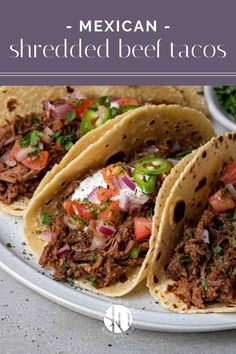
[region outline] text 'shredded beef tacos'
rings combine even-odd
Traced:
[[[20,88],[15,88],[15,98],[11,97],[14,89],[10,88],[3,94],[9,94],[11,98],[5,101],[9,109],[15,111],[16,115],[3,122],[0,127],[0,208],[6,212],[17,215],[22,215],[30,199],[35,191],[39,192],[51,179],[58,172],[64,167],[76,156],[88,146],[99,139],[117,120],[122,119],[122,115],[144,104],[131,97],[115,97],[109,96],[86,98],[79,90],[68,89],[72,92],[68,95],[63,94],[66,89],[62,87],[45,87],[45,91],[41,88],[29,88],[25,87],[23,92]],[[20,92],[25,99],[28,91],[26,106],[30,113],[25,115],[25,108],[21,109],[23,103],[19,100]],[[39,113],[31,113],[39,110],[39,103],[44,105],[44,109]],[[76,145],[75,152],[73,146],[76,142],[80,143]],[[56,93],[63,95],[56,97]],[[45,180],[41,181],[46,174]]]
[[[41,266],[54,269],[54,279],[74,281],[85,288],[110,296],[120,296],[132,290],[147,274],[149,267],[149,260],[154,248],[161,212],[166,198],[179,175],[195,153],[191,151],[210,138],[214,132],[208,120],[199,111],[174,105],[144,106],[128,113],[97,141],[86,149],[76,158],[76,148],[74,148],[75,157],[66,168],[57,173],[50,183],[33,197],[29,205],[24,220],[24,230],[27,244],[39,259]],[[155,213],[156,224],[152,224],[152,217]]]
[[[174,311],[183,312],[236,312],[236,239],[235,235],[236,215],[236,132],[216,137],[197,150],[196,154],[182,173],[173,187],[170,195],[167,199],[163,212],[158,238],[153,256],[152,266],[148,279],[148,284],[151,294],[163,305]]]

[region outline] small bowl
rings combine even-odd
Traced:
[[[204,86],[204,95],[210,112],[213,119],[214,119],[224,127],[228,129],[228,130],[235,131],[236,129],[236,124],[231,117],[220,105],[216,95],[214,91],[214,87],[210,86]]]

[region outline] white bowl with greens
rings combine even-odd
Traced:
[[[226,128],[230,130],[236,130],[236,86],[204,86],[204,95],[210,112],[213,118],[219,123]]]

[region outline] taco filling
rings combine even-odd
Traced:
[[[57,99],[53,102],[48,101],[44,102],[44,111],[40,114],[30,114],[24,117],[17,117],[13,120],[0,127],[0,200],[7,205],[17,200],[19,196],[31,197],[47,171],[51,170],[54,165],[60,162],[69,149],[84,135],[118,115],[140,106],[139,102],[132,98],[125,97],[119,98],[102,97],[96,100],[86,99],[76,91],[70,96],[65,98]]]
[[[213,195],[208,199],[208,204],[199,221],[196,225],[189,224],[185,226],[183,236],[176,248],[173,256],[167,268],[168,276],[176,282],[174,285],[169,285],[171,291],[187,304],[188,308],[193,305],[201,310],[207,305],[215,303],[230,304],[236,304],[236,188],[236,163],[229,163],[224,169],[217,189]]]
[[[41,214],[41,230],[36,230],[37,236],[49,242],[44,248],[39,262],[42,267],[47,267],[54,270],[54,279],[59,280],[75,280],[81,277],[86,278],[95,288],[104,288],[117,281],[124,282],[128,279],[128,271],[138,266],[142,265],[149,247],[149,241],[152,231],[152,219],[157,194],[164,180],[169,173],[173,165],[183,156],[191,151],[186,140],[186,145],[172,144],[152,145],[144,147],[129,159],[110,164],[99,170],[92,171],[82,179],[71,182],[67,188],[60,197],[57,210],[50,214],[45,212]]]

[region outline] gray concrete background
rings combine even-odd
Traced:
[[[23,286],[0,270],[0,354],[59,354],[90,353],[143,353],[144,351],[153,352],[160,354],[164,353],[179,354],[211,353],[218,354],[218,353],[231,354],[236,353],[236,331],[194,334],[181,334],[152,332],[137,330],[132,330],[125,334],[119,335],[115,335],[107,331],[104,327],[103,323],[86,317],[73,312],[51,302]]]

